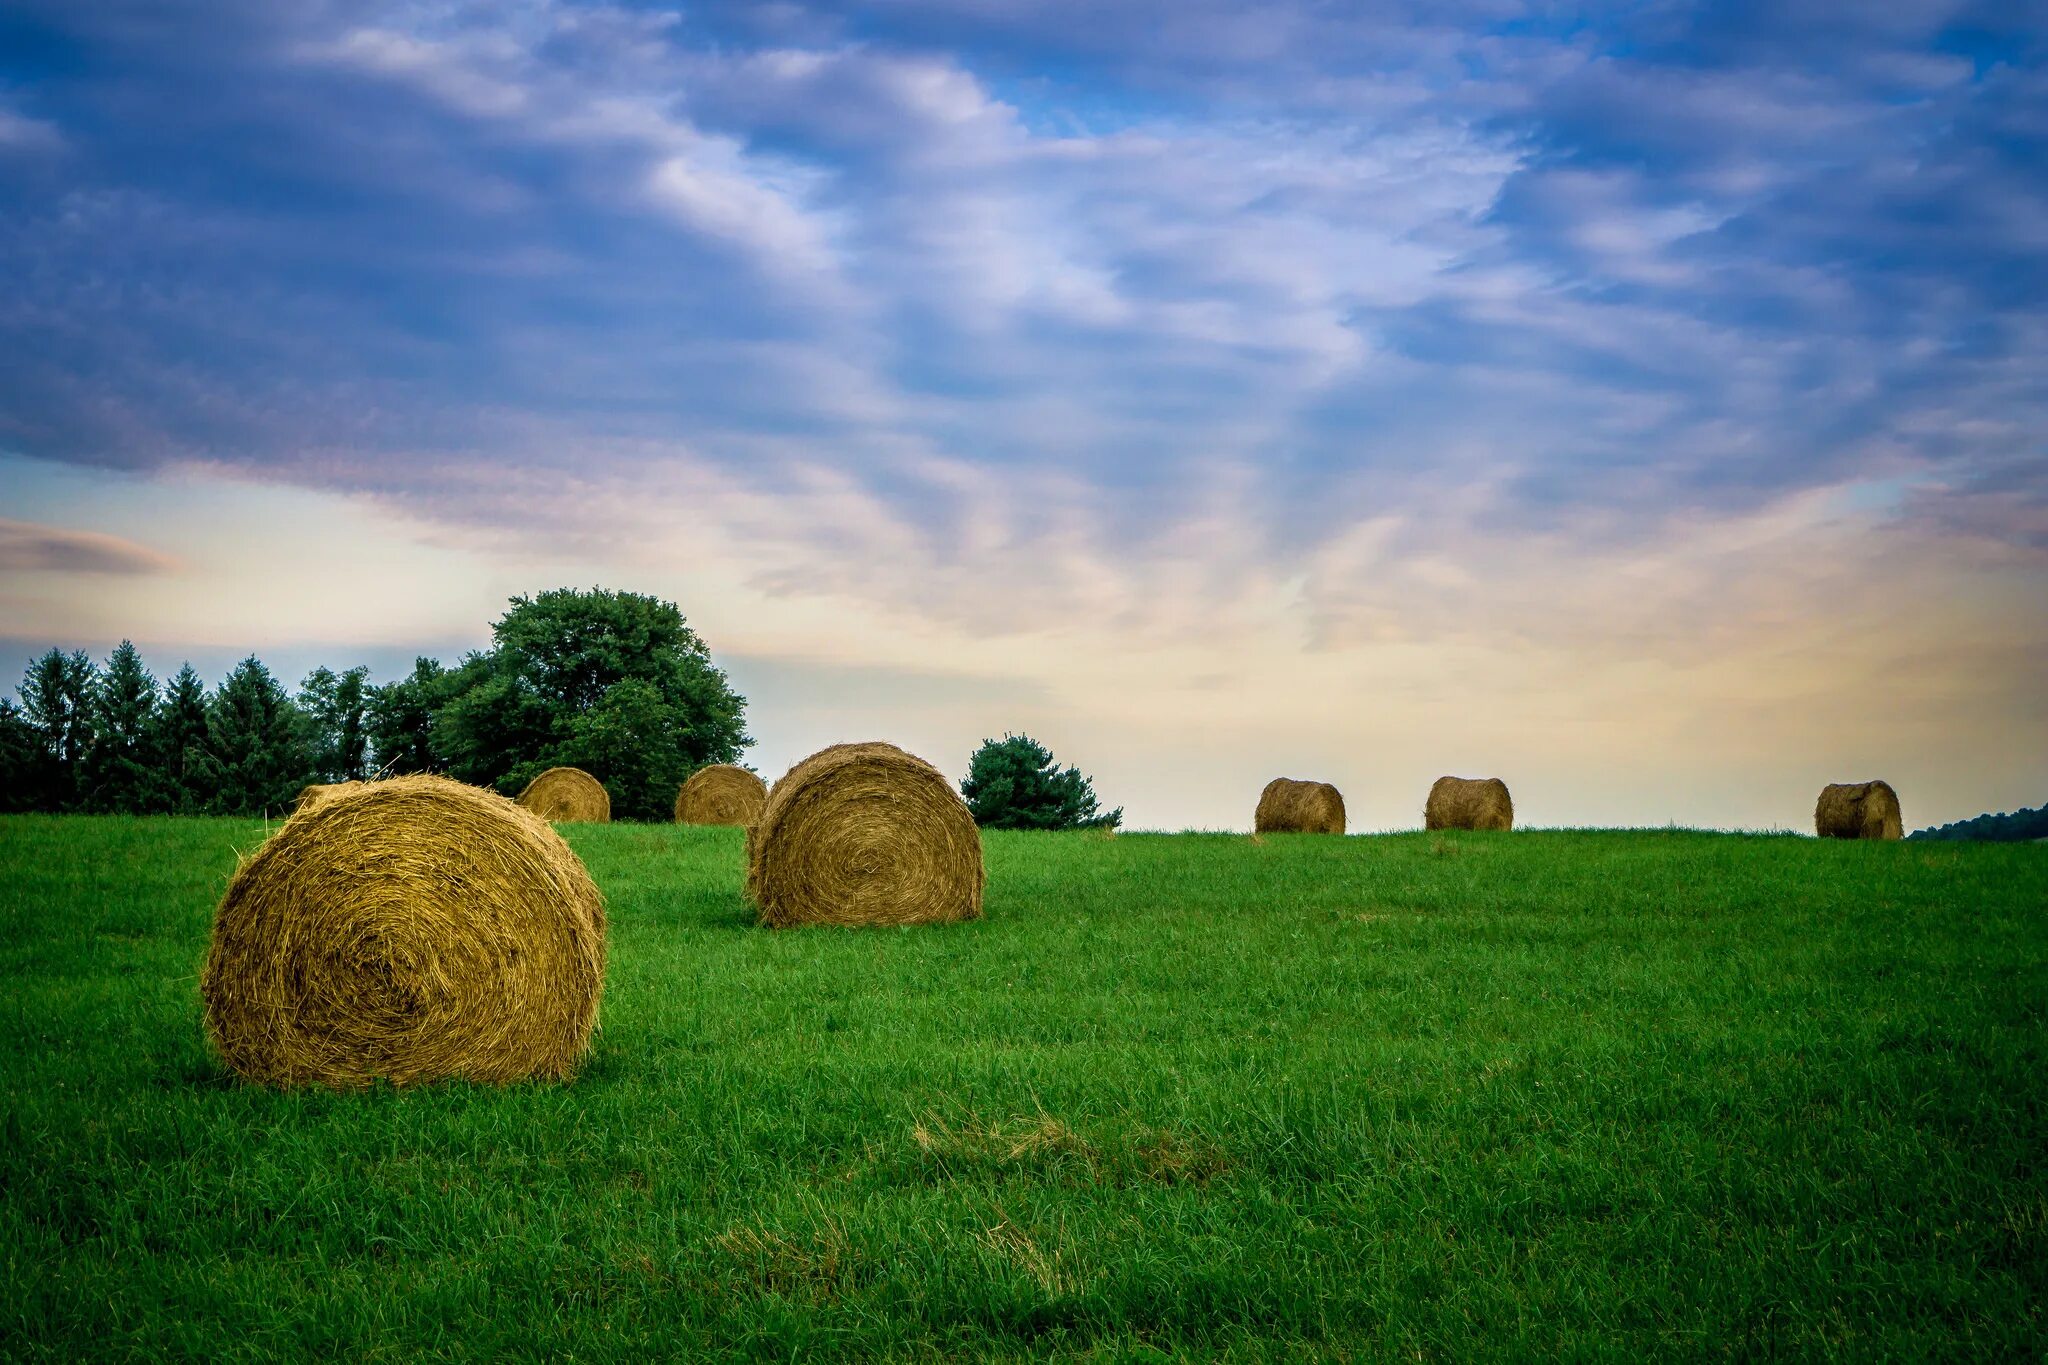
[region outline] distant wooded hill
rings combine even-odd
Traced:
[[[1934,828],[1918,830],[1907,837],[1914,840],[1957,840],[2003,842],[2017,842],[2048,838],[2048,803],[2041,807],[1998,814],[1987,814]]]

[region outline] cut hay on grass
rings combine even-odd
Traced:
[[[765,804],[768,793],[766,785],[758,775],[737,765],[719,764],[702,768],[682,784],[675,802],[674,819],[682,824],[751,826]]]
[[[556,822],[608,822],[610,818],[610,797],[604,786],[588,773],[573,767],[555,767],[542,772],[530,782],[517,798],[518,803],[545,819]]]
[[[1894,789],[1884,780],[1826,785],[1818,798],[1815,815],[1817,836],[1827,838],[1893,840],[1901,838],[1903,829],[1900,804]]]
[[[872,742],[831,746],[798,763],[776,783],[749,834],[747,891],[765,925],[896,925],[967,920],[981,916],[984,875],[980,833],[966,805],[945,777],[929,764],[888,743]]]
[[[437,776],[420,775],[369,784],[291,819],[237,871],[216,913],[201,985],[207,1031],[223,1062],[248,1079],[274,1085],[360,1086],[378,1078],[403,1085],[458,1077],[487,1083],[567,1077],[585,1054],[596,1021],[605,963],[605,913],[602,898],[577,857],[547,823],[501,796]]]
[[[1343,796],[1332,784],[1276,777],[1263,790],[1255,811],[1255,833],[1313,833],[1344,834],[1346,817]]]
[[[365,785],[357,781],[345,781],[337,783],[314,783],[301,788],[293,802],[293,814],[301,814],[307,812],[335,798]]]
[[[1424,815],[1426,830],[1511,830],[1513,825],[1513,805],[1507,785],[1498,778],[1472,779],[1444,776],[1434,783],[1427,798]]]

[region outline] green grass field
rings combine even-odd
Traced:
[[[1821,844],[1809,839],[1656,832],[1356,837],[991,835],[987,920],[967,927],[859,932],[757,930],[742,900],[738,831],[620,825],[567,831],[611,902],[613,939],[601,1032],[588,1070],[572,1086],[278,1094],[233,1083],[206,1052],[196,990],[212,910],[236,857],[263,837],[254,822],[20,817],[0,821],[0,914],[5,924],[4,1142],[0,1142],[0,1352],[12,1358],[408,1359],[724,1357],[1398,1359],[1554,1356],[2039,1358],[2048,1344],[2048,847]]]

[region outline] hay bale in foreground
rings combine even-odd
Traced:
[[[1885,781],[1876,780],[1860,783],[1826,785],[1818,798],[1815,815],[1816,835],[1827,838],[1893,840],[1901,838],[1903,829],[1900,805],[1894,789]]]
[[[293,814],[302,814],[356,789],[363,787],[365,783],[351,780],[337,783],[314,783],[303,786],[294,799]]]
[[[553,767],[536,776],[518,796],[517,803],[552,822],[608,822],[610,818],[610,797],[602,784],[585,771],[572,767]]]
[[[749,833],[747,890],[765,925],[893,925],[968,920],[981,916],[984,874],[980,833],[966,805],[949,781],[928,763],[888,743],[872,742],[830,746],[797,764],[775,784]]]
[[[674,818],[676,822],[706,825],[752,825],[769,796],[767,786],[757,774],[736,765],[720,764],[706,767],[693,774],[679,789],[674,808]]]
[[[1443,776],[1433,784],[1425,805],[1425,830],[1511,830],[1513,825],[1512,799],[1506,784],[1498,778],[1472,779]]]
[[[605,913],[602,898],[578,858],[546,822],[501,796],[433,775],[382,781],[293,817],[237,871],[216,913],[201,985],[207,1032],[222,1060],[243,1077],[270,1085],[359,1086],[379,1077],[402,1086],[454,1077],[496,1083],[569,1076],[585,1053],[595,1025],[605,963]]]
[[[1289,832],[1343,834],[1345,830],[1345,808],[1341,793],[1332,784],[1276,777],[1263,790],[1255,811],[1255,833]]]

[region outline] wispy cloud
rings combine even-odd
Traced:
[[[0,573],[30,573],[148,575],[174,572],[179,566],[175,558],[135,542],[104,533],[50,526],[0,517]]]

